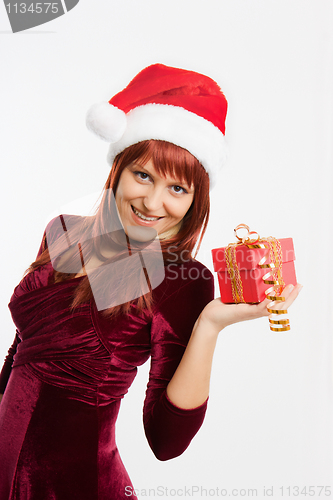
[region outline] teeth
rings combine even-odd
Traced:
[[[143,220],[150,221],[155,221],[159,219],[159,217],[147,217],[142,214],[134,207],[132,207],[135,214]]]

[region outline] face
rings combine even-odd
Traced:
[[[120,177],[115,198],[120,217],[126,233],[133,238],[133,229],[135,234],[141,233],[143,236],[146,228],[146,233],[152,233],[151,229],[155,230],[159,236],[164,234],[175,228],[180,223],[190,207],[192,203],[194,195],[194,187],[170,176],[162,177],[158,174],[151,159],[143,166],[134,163],[124,169]],[[144,237],[134,239],[144,240]]]

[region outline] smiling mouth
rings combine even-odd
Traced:
[[[145,221],[156,221],[164,217],[148,217],[144,215],[140,212],[133,206],[131,204],[131,207],[136,216],[137,216],[141,219]]]

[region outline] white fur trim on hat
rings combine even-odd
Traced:
[[[127,115],[127,125],[123,135],[118,141],[110,145],[108,156],[108,162],[112,165],[115,156],[128,147],[139,142],[151,139],[168,141],[187,150],[199,160],[210,176],[210,184],[213,185],[215,181],[216,175],[226,161],[227,151],[225,138],[221,131],[209,121],[183,108],[176,106],[160,104],[146,104],[133,109]]]
[[[117,142],[122,136],[126,128],[127,121],[126,119],[126,115],[123,111],[107,102],[102,102],[92,105],[86,114],[86,123],[88,128],[102,139],[108,142]]]

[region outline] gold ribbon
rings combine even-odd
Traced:
[[[272,301],[285,301],[285,297],[280,296],[285,285],[282,275],[282,255],[281,244],[276,238],[270,237],[261,239],[258,233],[254,231],[250,231],[250,228],[245,224],[239,224],[234,230],[238,242],[229,244],[225,250],[225,257],[227,268],[231,281],[233,299],[235,303],[245,303],[241,278],[236,259],[236,248],[240,245],[244,245],[252,249],[260,248],[268,251],[258,263],[259,268],[269,268],[269,271],[261,278],[265,284],[272,285],[265,290],[266,298]],[[278,320],[269,318],[270,325],[270,329],[275,332],[280,332],[290,330],[289,319]],[[267,308],[268,312],[276,315],[287,314],[287,309],[273,309]],[[245,236],[241,237],[237,233],[241,230],[246,230]],[[270,257],[270,263],[265,263]],[[277,328],[271,325],[279,325]],[[254,234],[256,237],[251,239]]]

